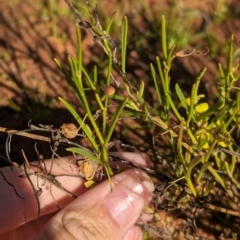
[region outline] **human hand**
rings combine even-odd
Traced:
[[[0,235],[0,239],[6,239],[10,240],[17,239],[49,239],[92,239],[90,240],[99,239],[125,239],[141,239],[141,230],[134,225],[138,219],[143,209],[151,199],[154,187],[146,173],[137,169],[129,169],[112,177],[113,191],[111,192],[109,184],[107,180],[92,189],[86,191],[83,179],[70,177],[59,177],[58,180],[62,185],[79,197],[75,201],[64,192],[52,186],[52,196],[49,190],[45,189],[39,197],[41,210],[41,216],[38,221],[33,219],[37,217],[37,209],[36,200],[30,186],[25,178],[19,178],[18,176],[23,173],[21,169],[15,169],[13,174],[9,167],[2,170],[7,179],[15,186],[20,196],[24,197],[24,200],[17,197],[13,190],[1,177],[0,182],[1,187],[0,196],[1,201],[0,210],[0,233],[5,233]],[[143,155],[125,153],[124,158],[131,159],[136,159],[143,162]],[[62,169],[59,167],[62,162],[56,165],[52,171],[60,173]],[[55,201],[63,209],[56,213],[56,206]],[[46,185],[43,180],[39,180],[39,186]],[[36,183],[37,178],[33,176],[32,179]],[[58,158],[53,161],[60,161]],[[52,200],[54,195],[55,202]]]

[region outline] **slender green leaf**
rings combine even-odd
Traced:
[[[121,44],[121,68],[123,73],[125,73],[126,56],[127,41],[128,25],[127,17],[125,16],[122,22],[122,27]]]
[[[167,44],[166,29],[166,24],[164,14],[162,17],[161,26],[162,35],[161,33],[162,42],[162,49],[163,53],[164,61],[166,61],[168,57],[167,52]]]
[[[181,89],[177,83],[176,82],[175,89],[175,90],[179,99],[181,102],[183,107],[188,111],[188,105],[185,97]]]
[[[137,92],[136,95],[137,99],[141,106],[142,105],[146,102],[145,101],[144,98],[143,98],[141,93]]]
[[[162,106],[162,98],[160,90],[160,87],[157,80],[156,73],[156,72],[151,62],[150,66],[152,77],[154,82],[155,90],[156,90],[160,106],[161,104]]]
[[[142,81],[139,88],[139,91],[138,91],[141,96],[143,96],[145,86],[143,81]]]
[[[79,154],[96,162],[97,163],[102,164],[102,161],[94,155],[89,151],[87,151],[84,149],[79,148],[75,147],[71,147],[66,149],[67,151],[71,151],[71,152]]]
[[[197,182],[200,182],[203,176],[203,175],[208,168],[208,167],[213,165],[213,162],[205,162],[202,166],[197,177]]]
[[[97,82],[97,67],[95,64],[93,71],[93,83],[96,84]]]
[[[110,31],[114,18],[115,20],[116,15],[118,12],[119,11],[115,11],[112,15],[106,27],[106,34],[108,35]]]
[[[93,90],[95,98],[96,98],[98,104],[102,111],[104,110],[104,106],[103,105],[100,97],[96,88],[95,84],[94,84],[96,80],[95,75],[95,73],[94,72],[93,81],[92,79],[85,68],[82,68],[82,71],[91,89]],[[90,111],[89,107],[89,103],[86,98],[86,96],[84,92],[84,90],[82,87],[81,92],[81,96],[83,100],[85,111],[89,114]],[[89,110],[87,110],[88,108]]]
[[[168,73],[171,67],[171,62],[173,58],[172,55],[173,57],[173,52],[175,48],[175,45],[171,46],[171,47],[168,53],[168,56],[166,64],[167,64],[167,71]],[[169,83],[170,85],[170,82]]]
[[[226,93],[230,85],[230,74],[232,70],[233,53],[233,47],[234,35],[232,35],[230,41],[229,47],[228,58],[226,73],[225,89]]]
[[[167,89],[166,88],[165,76],[164,78],[164,76],[162,67],[161,63],[161,59],[160,61],[159,57],[156,57],[156,61],[158,69],[158,71],[162,85],[163,91],[166,96]]]
[[[211,166],[208,166],[208,170],[213,176],[216,181],[228,192],[230,196],[231,196],[230,190],[229,192],[226,188],[226,186],[225,182],[215,169]]]
[[[203,156],[199,155],[192,159],[188,167],[185,177],[189,187],[194,196],[196,197],[197,195],[195,188],[193,185],[191,178],[192,174],[192,172],[193,168],[201,162],[203,161]]]
[[[218,109],[218,113],[216,117],[212,119],[210,123],[209,123],[207,128],[210,129],[220,120],[220,127],[221,129],[225,128],[226,123],[225,120],[223,120],[226,115],[228,115],[228,111],[232,109],[235,106],[236,102],[234,101],[229,101],[225,106],[220,109]]]
[[[121,102],[116,111],[111,122],[111,124],[108,131],[107,136],[105,140],[105,141],[106,146],[109,142],[112,135],[114,129],[116,125],[118,119],[122,111],[125,106],[128,99],[126,98],[125,97],[124,101]]]
[[[195,91],[196,87],[196,84],[194,83],[192,87],[190,101],[189,111],[188,118],[186,122],[186,125],[188,129],[189,127],[189,126],[191,119],[195,120],[195,114],[194,107],[196,102],[195,95],[196,89]]]
[[[77,43],[77,75],[78,73],[81,77],[82,61],[82,47],[81,32],[79,26],[79,24],[77,24],[76,27]]]
[[[184,170],[185,173],[186,171],[186,162],[183,156],[182,151],[183,153],[182,148],[182,142],[183,134],[184,126],[185,122],[183,117],[180,123],[179,133],[177,142],[177,149],[178,155],[183,166]]]

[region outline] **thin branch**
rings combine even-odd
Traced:
[[[34,192],[34,194],[37,204],[38,209],[37,213],[37,217],[36,220],[38,220],[40,216],[40,202],[38,196],[43,192],[41,191],[42,189],[40,191],[35,189],[35,187],[30,177],[29,176],[27,169],[27,165],[29,165],[28,161],[24,152],[23,149],[21,149],[22,153],[23,156],[25,161],[24,161],[23,165],[24,171],[29,182]]]
[[[29,131],[33,131],[33,129],[27,129],[22,131],[0,127],[0,132],[4,132],[10,135],[17,135],[30,138],[33,139],[44,141],[51,142],[51,139],[48,137],[43,136],[35,134],[29,133],[27,132]],[[40,130],[44,131],[43,129]]]

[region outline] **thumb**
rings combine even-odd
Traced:
[[[123,239],[139,217],[143,209],[151,199],[154,188],[153,184],[146,173],[137,169],[130,169],[112,177],[113,190],[111,191],[108,180],[102,183],[80,196],[52,218],[40,233],[36,239],[46,240],[59,239],[83,239],[96,240],[94,239],[111,240]]]

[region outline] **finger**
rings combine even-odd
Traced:
[[[135,169],[131,169],[116,175],[112,179],[113,188],[111,192],[108,180],[102,183],[85,193],[53,217],[36,239],[74,239],[104,239],[113,240],[122,239],[137,220],[139,217],[143,208],[151,199],[154,187],[148,175],[142,171]]]
[[[142,230],[137,226],[133,226],[126,234],[122,240],[142,240],[143,236],[142,238]]]
[[[111,158],[112,156],[117,157],[114,159],[113,157],[113,161],[110,162],[113,170],[116,169],[117,171],[117,172],[126,170],[126,169],[134,167],[139,167],[137,168],[145,170],[146,168],[150,168],[152,163],[151,162],[148,155],[145,153],[136,153],[138,154],[131,152],[111,152],[110,154]]]
[[[24,236],[24,239],[26,240],[33,239],[36,235],[37,233],[41,231],[41,230],[46,224],[56,213],[55,212],[41,217],[36,221],[37,220],[33,220],[25,224],[20,226],[12,231],[9,231],[5,233],[0,235],[0,240],[18,240],[23,238],[19,237],[20,236]]]
[[[20,196],[24,198],[24,199],[19,198],[10,186],[5,182],[3,178],[0,178],[0,183],[1,187],[0,196],[1,201],[0,208],[1,217],[0,220],[0,234],[9,231],[38,217],[38,205],[32,188],[27,178],[21,178],[18,176],[24,174],[23,169],[14,169],[13,171],[9,168],[2,168],[1,170],[6,178],[13,184]],[[66,193],[49,182],[34,176],[30,176],[30,177],[36,189],[38,185],[42,190],[42,194],[38,197],[41,209],[40,214],[42,216],[58,210],[57,205],[62,208],[74,199]],[[56,177],[62,187],[73,193],[74,195],[78,196],[87,190],[84,186],[84,179],[67,176]],[[54,159],[52,174],[66,174],[66,168],[63,167],[63,161],[58,159]],[[45,160],[48,169],[51,164],[52,160]],[[63,158],[66,162],[72,158],[72,157]],[[73,174],[73,175],[77,173],[76,168]]]
[[[111,152],[111,155],[116,156],[125,160],[130,161],[128,162],[134,163],[142,167],[149,167],[151,166],[151,162],[148,155],[145,153],[136,153],[138,154],[131,152]]]
[[[0,234],[9,231],[37,218],[38,213],[38,208],[36,198],[27,178],[19,178],[19,176],[25,172],[21,169],[15,168],[13,172],[11,171],[10,167],[0,169],[4,175],[14,186],[20,196],[24,198],[24,199],[19,198],[10,186],[6,183],[4,179],[0,177],[0,182],[1,188],[0,195],[0,199],[2,199],[0,207],[1,216],[0,221]],[[58,210],[57,205],[61,208],[65,206],[70,202],[73,201],[73,198],[52,184],[36,177],[37,176],[30,176],[35,186],[39,185],[43,191],[39,198],[38,196],[41,210],[39,215],[42,216]],[[48,171],[53,162],[53,166],[51,173],[56,175],[69,173],[77,176],[78,171],[73,161],[72,162],[73,156],[69,156],[62,159],[44,160]],[[75,195],[78,196],[87,190],[84,185],[84,179],[69,176],[67,177],[59,177],[55,178],[61,183],[61,186],[67,189]],[[144,163],[148,158],[146,154],[126,153],[114,153],[122,158],[125,158],[130,161],[133,159],[140,165]]]

